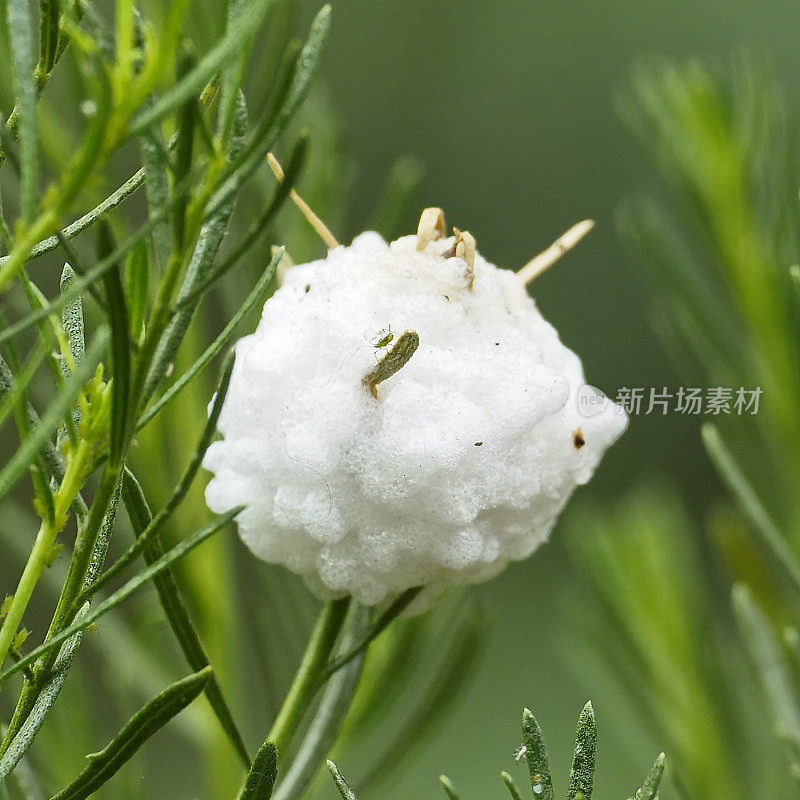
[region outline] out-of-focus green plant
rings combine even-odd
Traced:
[[[581,633],[604,656],[607,666],[622,679],[627,699],[634,702],[670,756],[670,783],[686,798],[737,797],[762,785],[779,767],[760,748],[743,746],[756,726],[747,703],[747,693],[741,690],[742,668],[731,632],[731,618],[714,619],[714,609],[724,605],[724,590],[701,548],[695,524],[689,519],[675,490],[646,488],[628,494],[615,507],[585,506],[572,515],[567,542],[582,573],[592,579],[586,588],[592,592],[603,623]]]
[[[647,199],[628,204],[620,214],[621,230],[647,266],[661,298],[653,316],[668,351],[674,356],[683,386],[718,386],[732,390],[729,410],[702,427],[702,440],[735,505],[704,502],[706,537],[684,512],[674,491],[634,494],[616,510],[593,509],[579,517],[572,547],[614,624],[610,642],[597,642],[600,651],[614,657],[617,672],[626,675],[657,727],[662,728],[673,765],[672,782],[683,798],[784,794],[791,790],[773,744],[763,733],[768,719],[788,746],[791,773],[797,778],[800,684],[796,660],[800,555],[798,489],[800,485],[800,306],[797,293],[799,212],[798,185],[786,112],[772,80],[750,65],[740,68],[730,82],[697,63],[644,69],[635,76],[633,95],[625,105],[626,117],[649,148],[678,201],[672,210]],[[737,388],[761,389],[758,408],[737,413],[734,403]],[[714,598],[735,580],[733,614],[719,616]],[[738,654],[747,652],[762,686],[756,691]],[[785,629],[781,642],[774,629]]]

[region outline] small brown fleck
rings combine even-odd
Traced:
[[[447,295],[443,295],[444,298],[448,301],[450,301],[450,297]]]
[[[479,442],[475,442],[475,446],[478,447],[482,446],[483,445],[483,441],[477,441]]]
[[[495,342],[494,344],[497,346],[501,345],[500,344],[500,342]]]
[[[582,430],[580,428],[573,432],[573,443],[576,450],[580,449],[586,444],[583,434]]]
[[[310,291],[311,287],[311,285],[310,284],[306,284],[304,288],[304,292],[307,293]]]

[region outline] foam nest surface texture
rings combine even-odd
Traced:
[[[217,513],[245,503],[237,522],[242,539],[257,556],[303,575],[313,593],[324,598],[348,594],[371,606],[410,588],[423,585],[422,606],[446,586],[488,579],[512,560],[524,559],[543,542],[576,485],[587,482],[605,450],[628,424],[624,412],[609,401],[589,416],[580,413],[578,395],[585,383],[580,358],[561,343],[554,328],[543,319],[519,277],[474,255],[474,267],[453,254],[454,238],[432,241],[420,252],[414,235],[389,243],[370,231],[329,252],[327,258],[289,269],[282,287],[266,303],[256,332],[238,341],[233,376],[219,422],[222,439],[211,446],[203,463],[215,474],[207,489],[207,504]],[[376,387],[376,399],[363,382],[407,329],[419,335],[419,347],[396,373]]]

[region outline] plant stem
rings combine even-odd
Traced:
[[[26,230],[0,267],[0,294],[5,289],[7,285],[23,267],[27,261],[31,251],[37,243],[58,228],[58,216],[55,211],[51,210],[41,216]]]
[[[29,558],[21,577],[6,616],[0,629],[0,667],[4,663],[20,625],[29,600],[44,569],[47,557],[54,543],[57,533],[54,524],[45,520],[41,525]]]
[[[280,756],[285,753],[315,694],[320,685],[319,679],[327,663],[334,645],[345,619],[350,602],[350,596],[342,599],[328,602],[321,611],[292,684],[267,739],[274,744]]]
[[[91,447],[86,442],[82,442],[73,458],[69,462],[61,486],[54,497],[54,514],[52,519],[44,519],[41,525],[29,558],[21,576],[6,617],[0,629],[0,668],[5,661],[28,604],[46,564],[58,534],[67,522],[67,512],[79,489],[87,465],[91,459]]]

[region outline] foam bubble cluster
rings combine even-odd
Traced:
[[[204,464],[214,474],[206,493],[209,508],[219,513],[241,504],[248,506],[237,518],[241,538],[258,557],[303,575],[312,592],[323,598],[348,594],[370,606],[412,587],[424,585],[423,602],[447,586],[484,580],[498,573],[509,561],[525,558],[543,543],[574,487],[588,481],[602,455],[627,426],[625,413],[609,401],[582,415],[578,400],[585,383],[580,360],[542,317],[519,277],[474,255],[474,267],[453,254],[457,240],[439,238],[418,251],[416,235],[389,243],[369,231],[320,260],[289,269],[282,287],[266,302],[258,330],[237,342],[234,372],[218,425],[224,438],[210,446]],[[363,382],[406,330],[418,333],[419,345],[403,366],[375,387],[377,399]]]

